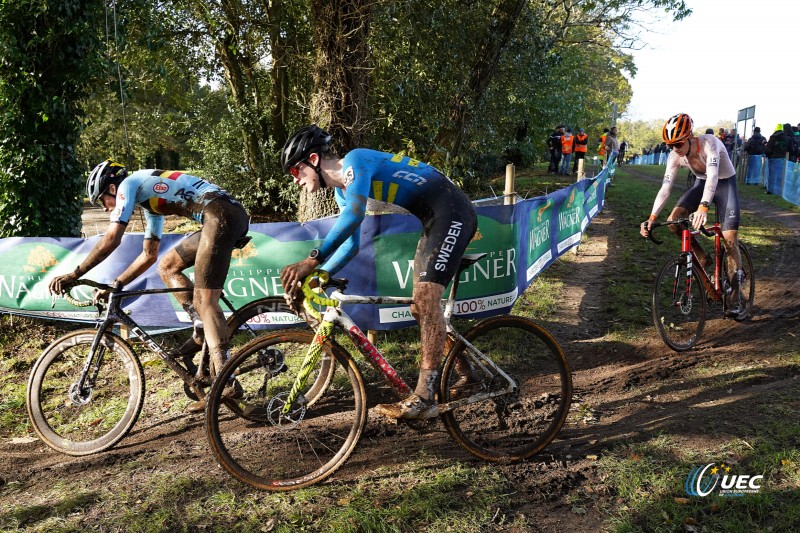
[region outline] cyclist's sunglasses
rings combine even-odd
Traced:
[[[685,140],[678,143],[675,143],[667,144],[668,147],[672,149],[679,149],[684,146],[684,145],[686,142]]]
[[[299,162],[295,165],[289,168],[289,172],[294,178],[298,178],[300,173],[300,170],[299,165],[303,163],[304,163],[304,161],[300,161],[302,162]]]

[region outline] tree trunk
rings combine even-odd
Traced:
[[[312,0],[312,19],[314,23],[317,53],[314,77],[315,94],[312,99],[311,120],[325,128],[333,135],[336,151],[343,154],[361,144],[366,124],[369,76],[368,71],[368,51],[366,41],[369,29],[370,0]],[[326,189],[314,195],[302,191],[298,211],[298,220],[304,221],[334,214],[338,211],[331,190]]]
[[[480,46],[471,69],[469,80],[453,99],[448,120],[440,129],[426,155],[426,160],[430,161],[455,157],[459,152],[466,126],[471,118],[492,78],[501,56],[525,4],[527,0],[501,0],[494,10],[490,19],[487,33]]]
[[[289,49],[285,35],[281,30],[284,15],[283,0],[273,0],[264,3],[268,17],[272,64],[270,75],[272,86],[272,99],[270,108],[271,130],[275,149],[279,150],[285,143],[288,137],[286,126],[288,122],[287,110],[288,94],[289,89],[288,66],[286,61]]]

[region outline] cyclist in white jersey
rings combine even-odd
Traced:
[[[92,203],[100,203],[111,216],[108,230],[74,272],[54,278],[49,285],[50,291],[57,294],[64,292],[81,276],[102,262],[121,244],[125,229],[137,205],[143,208],[146,223],[142,252],[125,271],[114,280],[116,286],[128,285],[157,261],[165,215],[180,215],[204,224],[202,229],[188,236],[166,253],[159,263],[159,274],[167,287],[194,288],[191,292],[176,292],[175,296],[195,323],[195,335],[177,351],[191,367],[191,357],[198,352],[205,338],[214,368],[219,371],[227,356],[228,343],[226,323],[219,301],[233,249],[243,244],[248,230],[248,217],[242,205],[221,188],[196,176],[176,171],[142,170],[129,174],[123,165],[108,160],[96,166],[87,179],[87,195]],[[195,270],[195,284],[182,272],[192,266]],[[201,400],[189,406],[192,411],[202,410],[205,401]],[[100,293],[96,298],[105,299],[108,294]],[[231,386],[228,395],[236,393]]]
[[[735,290],[731,297],[730,313],[736,315],[740,304],[738,287],[742,284],[744,275],[738,244],[738,230],[740,218],[738,193],[736,183],[736,172],[723,144],[715,135],[709,134],[696,136],[692,134],[693,122],[689,115],[680,113],[668,119],[662,131],[662,138],[672,150],[668,157],[662,186],[657,195],[649,219],[641,223],[640,234],[647,237],[649,233],[649,223],[655,220],[669,198],[670,192],[680,167],[689,168],[697,178],[694,185],[679,198],[668,219],[673,220],[690,217],[695,230],[706,223],[709,204],[714,201],[721,222],[726,250],[735,263],[736,278],[732,284]],[[704,268],[710,267],[711,259],[693,238],[692,247]],[[670,229],[680,238],[680,228],[673,225]]]

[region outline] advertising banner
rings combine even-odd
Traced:
[[[602,209],[606,172],[601,172],[596,178],[583,180],[546,196],[528,199],[512,205],[477,206],[478,229],[466,253],[484,253],[488,255],[461,273],[456,315],[468,317],[480,317],[506,313],[535,277],[563,253],[578,244],[590,220]],[[102,236],[87,239],[65,238],[0,238],[0,311],[34,317],[87,322],[95,320],[94,308],[75,308],[63,299],[53,300],[47,288],[52,277],[73,271]],[[304,223],[251,224],[249,235],[253,238],[244,249],[234,251],[224,291],[236,308],[259,298],[283,295],[279,274],[283,267],[307,257],[309,251],[318,246],[336,220],[330,218]],[[368,215],[361,227],[361,247],[359,255],[335,276],[350,279],[348,294],[410,296],[413,288],[413,260],[421,229],[421,223],[411,214]],[[190,321],[173,295],[144,295],[126,300],[124,306],[141,326],[162,329],[187,327]],[[362,329],[384,330],[408,326],[414,322],[408,306],[352,305],[346,309]],[[110,282],[142,252],[143,234],[129,233],[115,252],[85,277],[102,282]],[[162,288],[163,284],[154,266],[126,289]],[[184,235],[164,234],[161,245],[160,256],[177,244]],[[76,297],[90,299],[90,288],[85,287],[72,290]],[[285,326],[285,320],[267,320],[262,317],[258,322]],[[193,268],[186,272],[193,277]]]

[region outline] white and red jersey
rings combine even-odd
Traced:
[[[668,157],[662,186],[657,195],[651,213],[656,216],[663,208],[669,198],[672,185],[680,168],[689,168],[700,181],[704,179],[705,183],[701,202],[711,202],[716,192],[717,184],[720,179],[726,179],[735,178],[736,172],[725,148],[723,143],[713,134],[698,135],[696,139],[697,152],[700,157],[700,166],[693,160],[694,165],[690,164],[689,156],[679,156],[675,151],[671,151]]]

